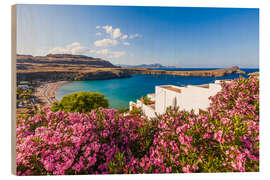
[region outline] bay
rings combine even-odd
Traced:
[[[200,76],[192,77],[181,76],[169,75],[148,75],[136,74],[129,78],[103,80],[79,81],[73,81],[60,87],[56,93],[56,98],[59,100],[65,95],[75,92],[85,91],[98,92],[102,93],[105,97],[109,99],[109,108],[116,108],[114,109],[123,108],[127,108],[129,105],[129,101],[135,101],[146,94],[155,92],[155,86],[162,85],[175,85],[177,86],[194,85],[213,83],[215,81],[215,77],[198,77]],[[222,79],[232,79],[239,78],[240,74],[231,74],[224,77],[220,77],[216,78],[217,80]],[[211,68],[184,68],[180,69],[165,69],[168,70],[205,70],[210,70]],[[240,69],[246,72],[246,74],[242,74],[243,77],[248,77],[248,73],[255,72],[259,71],[259,69]]]

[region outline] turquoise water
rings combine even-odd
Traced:
[[[59,100],[65,95],[75,92],[84,91],[99,92],[105,95],[105,97],[109,99],[110,108],[124,108],[128,107],[130,101],[135,101],[141,97],[149,93],[154,93],[155,86],[160,85],[172,85],[181,86],[190,84],[195,85],[209,83],[214,82],[215,78],[213,77],[189,77],[169,75],[132,75],[132,77],[130,78],[103,80],[79,81],[74,81],[70,83],[64,85],[59,88],[56,93],[56,98]],[[215,79],[234,79],[240,76],[237,74],[231,74],[231,75]],[[258,71],[258,69],[240,69],[249,73]],[[203,69],[194,69],[197,70],[205,70]],[[242,76],[247,77],[247,74]]]

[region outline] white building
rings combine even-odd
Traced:
[[[149,105],[145,105],[140,99],[135,103],[131,101],[130,104],[130,111],[134,106],[142,108],[142,110],[147,117],[151,118],[156,116],[156,114],[160,115],[165,113],[167,108],[171,106],[172,107],[179,107],[179,110],[186,110],[191,112],[192,108],[197,115],[201,110],[205,111],[209,107],[210,103],[209,97],[217,94],[221,89],[220,81],[216,79],[215,83],[206,84],[200,85],[190,85],[182,87],[171,85],[155,86],[155,94],[147,94],[148,97],[153,103]]]
[[[32,88],[32,86],[26,85],[19,85],[17,86],[23,89],[28,89]]]

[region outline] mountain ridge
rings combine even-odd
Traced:
[[[58,67],[72,65],[84,65],[89,67],[104,68],[114,68],[119,67],[114,65],[110,62],[106,60],[104,60],[100,58],[96,58],[90,57],[83,55],[62,54],[48,54],[45,56],[39,56],[25,55],[17,54],[16,59],[17,70],[21,70],[34,69],[33,65],[39,66],[42,67],[45,65],[51,65],[51,67]]]

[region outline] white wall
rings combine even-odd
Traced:
[[[132,104],[137,106],[135,107],[141,107],[144,113],[147,117],[155,117],[155,112],[160,115],[165,113],[168,107],[173,106],[171,107],[178,106],[180,110],[186,110],[191,112],[192,108],[197,115],[199,113],[199,109],[205,110],[209,107],[210,103],[209,97],[214,95],[221,90],[221,87],[219,83],[211,83],[210,85],[209,83],[209,88],[206,88],[195,86],[190,85],[185,87],[181,87],[170,85],[165,85],[167,86],[171,86],[175,88],[181,89],[181,93],[177,92],[164,88],[164,86],[156,86],[155,89],[155,94],[149,94],[148,96],[150,99],[155,101],[155,109],[152,108],[144,104],[139,100],[138,99],[136,103],[130,101],[130,111],[132,108]]]
[[[188,86],[187,88],[183,88],[181,98],[181,102],[179,106],[180,110],[184,110],[191,111],[193,108],[196,114],[197,113],[198,113],[200,108],[201,109],[206,110],[207,106],[208,108],[209,106],[210,101],[208,100],[209,94],[209,90],[208,88],[204,88],[192,86]]]
[[[135,103],[132,101],[130,101],[129,104],[129,111],[131,111],[133,107],[133,106],[137,106],[136,103]]]
[[[153,118],[156,117],[155,110],[148,106],[149,105],[142,104],[142,110],[145,115],[149,118]]]
[[[219,84],[215,84],[211,83],[213,84],[209,84],[209,88],[204,88],[190,85],[186,87],[176,87],[180,89],[181,89],[181,93],[180,93],[163,88],[163,86],[157,86],[156,89],[156,96],[155,94],[156,100],[155,109],[158,114],[162,114],[166,112],[166,109],[170,106],[174,106],[176,100],[176,104],[180,109],[181,110],[185,110],[190,111],[194,108],[195,113],[199,114],[199,109],[205,110],[209,107],[210,103],[209,97],[214,96],[217,92],[221,90],[221,86]],[[172,86],[175,87],[177,86]]]
[[[138,99],[136,103],[135,103],[131,101],[129,103],[129,110],[131,111],[134,105],[135,106],[138,108],[142,108],[143,113],[149,118],[151,118],[156,117],[155,112],[155,110],[150,107],[149,106],[144,104],[139,100]]]
[[[179,104],[181,100],[181,93],[180,93],[163,88],[165,86],[156,86],[155,93],[156,91],[155,97],[156,101],[155,102],[155,111],[159,114],[164,114],[169,106],[174,106],[176,102],[176,106],[177,106],[181,105]],[[174,87],[182,90],[182,88],[175,86],[171,86]],[[168,85],[170,86],[172,85]]]
[[[147,94],[147,96],[151,101],[155,101],[155,93],[151,94]]]

